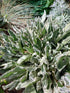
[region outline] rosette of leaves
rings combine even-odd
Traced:
[[[67,24],[65,28],[63,29],[57,29],[57,30],[52,27],[52,24],[51,24],[47,27],[47,31],[45,28],[40,22],[36,22],[33,26],[29,27],[30,28],[25,30],[27,31],[21,31],[21,33],[19,34],[17,34],[11,31],[7,31],[9,32],[9,35],[2,34],[3,37],[0,39],[3,39],[3,43],[1,43],[0,49],[2,56],[2,58],[6,61],[4,64],[0,65],[4,67],[1,69],[5,69],[7,71],[2,75],[0,77],[0,84],[3,84],[5,80],[7,84],[2,86],[4,90],[5,89],[8,89],[9,91],[15,88],[17,90],[24,88],[26,89],[22,92],[25,93],[55,93],[56,88],[54,87],[63,86],[63,82],[60,80],[62,75],[63,75],[67,72],[70,72],[70,34],[70,28],[69,30],[70,24]],[[58,90],[57,92],[59,93]]]

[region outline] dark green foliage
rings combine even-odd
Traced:
[[[5,93],[2,89],[0,86],[0,93]]]
[[[50,10],[50,5],[55,1],[53,0],[17,0],[16,2],[18,3],[16,4],[20,3],[22,4],[26,3],[30,4],[33,9],[33,11],[31,11],[34,17],[35,16],[41,16],[43,13],[45,9],[47,13],[48,14]]]

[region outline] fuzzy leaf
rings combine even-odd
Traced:
[[[9,84],[8,84],[4,86],[3,87],[4,90],[9,89],[9,90],[13,90],[17,85],[19,82],[18,80],[14,80],[14,81]]]
[[[25,61],[28,61],[26,60],[30,58],[30,56],[28,55],[23,55],[19,60],[18,58],[17,64],[21,64]]]
[[[31,86],[26,87],[24,91],[22,92],[25,93],[37,93],[33,85],[29,85]]]

